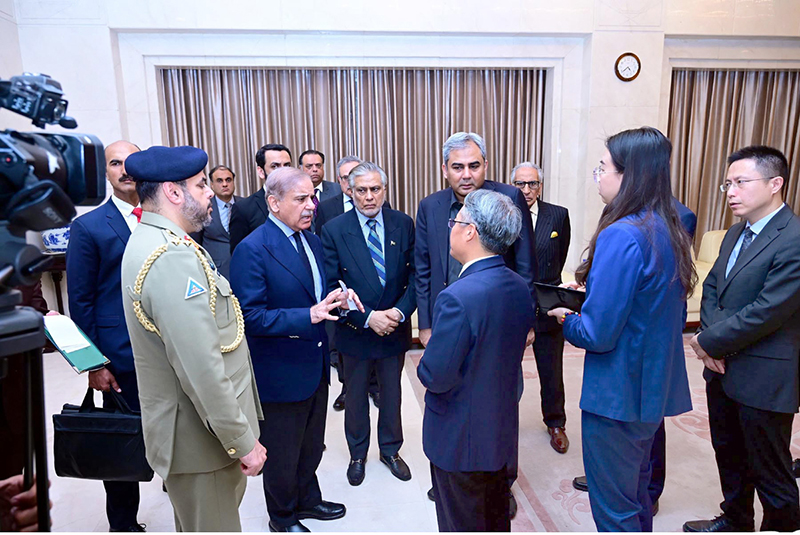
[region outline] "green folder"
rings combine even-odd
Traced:
[[[90,345],[86,347],[70,352],[67,352],[61,349],[58,344],[53,338],[45,325],[45,334],[54,346],[62,355],[76,372],[79,374],[101,368],[111,362],[99,350],[77,325],[75,326]]]

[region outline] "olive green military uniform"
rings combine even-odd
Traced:
[[[238,305],[225,278],[217,274],[209,255],[187,237],[179,226],[161,215],[144,211],[141,221],[129,239],[122,261],[122,281],[126,322],[130,334],[138,380],[147,460],[164,480],[175,512],[176,530],[181,531],[241,531],[238,509],[246,486],[246,479],[237,460],[251,451],[256,443],[261,412],[247,342],[242,339],[236,348],[232,348],[243,325],[237,318]],[[198,254],[208,261],[210,269],[206,271]]]

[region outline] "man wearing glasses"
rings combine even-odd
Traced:
[[[511,183],[522,191],[527,204],[535,235],[535,246],[538,268],[537,282],[555,285],[562,284],[561,273],[566,262],[571,232],[568,210],[563,207],[548,203],[539,199],[542,190],[543,174],[539,166],[529,162],[523,162],[516,166],[511,172]],[[543,419],[551,438],[550,445],[557,452],[563,454],[568,451],[569,441],[565,429],[566,420],[563,375],[563,356],[564,340],[561,327],[555,318],[537,310],[533,348],[541,385],[541,403]]]
[[[723,514],[711,520],[687,521],[682,528],[688,532],[754,531],[754,495],[757,491],[764,510],[761,531],[794,531],[800,529],[800,505],[790,452],[793,418],[800,405],[798,362],[800,354],[800,222],[781,198],[789,175],[788,160],[779,150],[763,146],[750,146],[735,152],[728,158],[729,170],[721,188],[734,215],[743,219],[728,230],[720,248],[720,254],[704,283],[701,307],[701,327],[690,343],[704,365],[710,429],[724,500],[721,506]]]

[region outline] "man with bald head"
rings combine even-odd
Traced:
[[[69,245],[66,256],[66,270],[69,283],[69,308],[71,318],[111,362],[106,367],[88,373],[89,387],[103,392],[104,406],[115,406],[108,392],[113,389],[122,395],[132,409],[139,410],[139,401],[133,355],[124,316],[121,286],[121,260],[129,237],[141,218],[141,210],[133,179],[125,170],[125,159],[141,149],[127,141],[117,141],[105,147],[106,175],[112,190],[112,196],[106,203],[74,220],[71,226]],[[139,488],[136,482],[110,482],[104,482],[107,496],[106,509],[110,531],[145,531],[137,519],[139,503]]]
[[[253,362],[264,419],[261,423],[261,436],[269,454],[262,473],[270,531],[309,531],[300,521],[304,519],[331,520],[344,517],[345,505],[323,500],[316,474],[322,456],[330,366],[325,322],[338,320],[336,309],[347,310],[348,296],[338,288],[325,295],[326,272],[320,239],[309,230],[314,213],[314,187],[310,176],[296,168],[281,168],[270,173],[265,184],[266,202],[270,212],[266,221],[241,241],[234,251],[230,267],[232,288],[240,301],[245,323],[245,331]],[[360,311],[364,310],[353,290],[348,291]]]

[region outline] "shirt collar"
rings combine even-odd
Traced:
[[[358,210],[358,208],[354,207],[359,221],[360,227],[364,227],[366,225],[370,218],[367,217]],[[382,212],[382,208],[375,217],[370,219],[375,219],[377,222],[377,228],[383,228],[384,222]]]
[[[218,208],[221,210],[224,206],[226,203],[219,198],[220,197],[214,196]],[[233,205],[235,201],[233,196],[229,202],[228,203],[229,205]]]
[[[454,203],[459,203],[463,205],[463,203],[457,199],[454,193],[454,191],[451,186],[450,191],[451,193],[450,198],[450,202],[449,206],[452,207]]]
[[[481,257],[472,260],[463,265],[463,266],[459,274],[459,277],[461,277],[466,269],[477,262],[481,260],[482,260],[493,257],[499,255],[489,255]]]
[[[116,196],[112,194],[111,198],[112,201],[121,213],[126,218],[131,215],[135,207],[124,201]]]
[[[538,216],[539,208],[538,201],[538,197],[534,202],[530,208],[530,212],[533,214]]]
[[[292,237],[295,233],[290,227],[280,220],[272,213],[270,211],[269,219],[278,226],[283,233],[288,237]]]
[[[758,235],[775,215],[783,208],[785,203],[782,203],[780,207],[776,210],[766,216],[762,218],[753,225],[746,223],[746,228],[748,228],[756,235]]]

